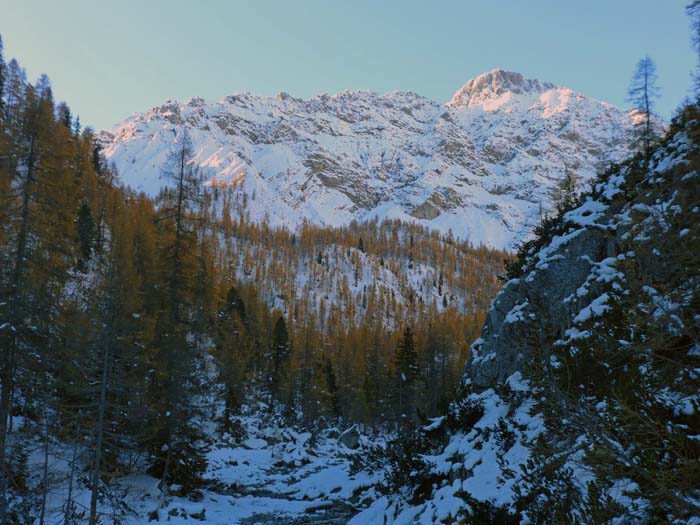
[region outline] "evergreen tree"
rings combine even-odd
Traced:
[[[73,125],[72,116],[70,110],[68,106],[65,102],[60,102],[57,107],[57,114],[59,122],[65,126],[69,130],[73,131]]]
[[[697,65],[698,67],[695,73],[695,83],[696,95],[700,96],[700,0],[692,0],[686,7],[686,12],[690,19],[691,27],[691,39],[692,45],[696,54]]]
[[[562,179],[558,181],[550,193],[550,197],[558,213],[559,212],[570,209],[576,201],[578,190],[578,186],[580,177],[572,171],[567,169]]]
[[[0,119],[2,119],[4,115],[4,98],[5,94],[6,72],[6,67],[4,59],[4,52],[2,36],[0,33]]]
[[[649,159],[651,145],[655,136],[652,121],[654,105],[656,99],[659,95],[660,89],[657,85],[657,76],[655,62],[647,55],[637,63],[635,70],[628,92],[628,99],[633,105],[636,110],[641,114],[642,118],[639,128],[639,139],[643,147],[645,158]]]
[[[75,120],[73,122],[72,131],[75,136],[79,136],[81,132],[81,124],[79,116],[76,116]]]
[[[330,360],[326,360],[324,367],[324,372],[326,384],[326,391],[327,393],[332,416],[335,417],[340,417],[340,409],[338,395],[338,384],[337,379],[333,365]]]
[[[247,380],[252,379],[247,376],[250,366],[253,342],[248,330],[246,309],[243,299],[235,286],[231,286],[217,314],[216,353],[219,364],[219,378],[224,390],[224,411],[221,428],[223,432],[231,432],[231,419],[233,414],[240,406],[244,397],[244,388]]]
[[[362,389],[364,401],[370,421],[377,421],[382,413],[383,406],[383,402],[388,396],[386,390],[388,381],[384,363],[382,359],[383,345],[382,328],[378,325],[373,332],[370,340],[366,346],[367,352],[365,358],[366,363],[364,376],[362,379]]]
[[[312,312],[307,312],[307,316],[302,322],[298,329],[298,334],[295,340],[295,348],[297,348],[300,354],[300,360],[298,374],[298,395],[304,421],[307,425],[311,424],[319,414],[320,409],[318,396],[314,387],[316,356],[316,351],[321,344],[315,317]]]

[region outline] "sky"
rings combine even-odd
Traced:
[[[130,115],[161,104],[168,99],[186,100],[196,96],[214,100],[243,90],[267,96],[283,91],[304,98],[351,89],[369,89],[381,92],[405,89],[444,103],[468,80],[495,67],[520,72],[525,76],[551,82],[626,108],[626,91],[636,63],[646,52],[656,61],[662,93],[656,111],[666,119],[690,92],[695,64],[684,7],[688,0],[441,0],[249,0],[150,0],[106,2],[90,0],[0,0],[0,33],[4,39],[6,59],[16,57],[33,80],[43,72],[50,76],[57,100],[66,100],[84,124],[106,130]]]

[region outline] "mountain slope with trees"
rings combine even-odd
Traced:
[[[5,63],[0,39],[0,525],[189,523],[334,524],[483,523],[488,524],[655,523],[700,525],[700,200],[700,104],[684,104],[664,134],[654,113],[655,65],[647,56],[638,65],[628,94],[636,109],[628,114],[555,86],[496,69],[469,82],[444,106],[410,93],[349,92],[302,101],[281,94],[276,100],[238,94],[213,105],[197,99],[134,116],[109,135],[83,128],[66,103],[57,103],[46,75],[31,83],[16,60]],[[700,33],[700,3],[689,5],[696,38]],[[483,245],[513,247],[516,236],[521,242],[515,255]],[[151,183],[134,190],[124,182]],[[581,179],[591,187],[579,195]]]
[[[253,412],[273,425],[298,425],[318,431],[328,426],[377,425],[386,429],[407,411],[404,397],[396,394],[405,371],[410,369],[411,414],[424,419],[445,410],[457,385],[470,342],[476,337],[491,297],[498,288],[504,252],[476,247],[421,227],[389,221],[327,229],[305,224],[297,233],[220,211],[236,204],[232,189],[206,184],[195,162],[191,136],[185,131],[176,136],[159,168],[165,185],[154,197],[129,189],[107,163],[92,129],[83,129],[67,104],[56,102],[47,76],[31,84],[16,59],[5,63],[0,49],[0,516],[0,523],[100,523],[106,512],[133,517],[135,501],[121,499],[122,482],[147,474],[163,499],[201,497],[202,491],[222,491],[211,475],[214,450],[245,447],[249,433],[264,432],[241,414]]]
[[[700,107],[696,102],[681,109],[664,138],[642,141],[640,154],[602,174],[590,193],[570,202],[538,229],[538,238],[524,244],[509,271],[510,277],[491,307],[482,335],[474,344],[465,370],[463,399],[452,406],[449,414],[423,429],[405,450],[413,450],[413,460],[393,464],[394,478],[402,476],[402,496],[381,497],[352,523],[428,523],[456,521],[468,523],[697,523],[700,512],[700,394],[700,243],[698,185],[700,174]]]

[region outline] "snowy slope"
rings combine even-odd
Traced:
[[[322,225],[340,225],[377,217],[418,221],[447,233],[448,229],[475,244],[485,243],[498,248],[511,248],[529,233],[549,205],[549,191],[569,170],[588,182],[599,168],[628,154],[634,117],[610,105],[548,83],[525,79],[521,74],[495,70],[469,81],[444,105],[410,92],[393,92],[382,95],[367,91],[347,91],[331,96],[324,94],[304,101],[282,93],[273,98],[241,93],[214,102],[196,98],[183,103],[172,101],[132,117],[99,136],[107,159],[116,165],[125,183],[154,195],[161,186],[160,170],[176,135],[186,128],[193,136],[197,163],[209,180],[233,185],[247,196],[247,211],[254,220],[268,218],[273,225],[294,225],[306,220]]]
[[[482,335],[474,344],[464,372],[464,397],[452,406],[450,414],[425,428],[426,433],[443,429],[429,449],[417,455],[426,464],[425,472],[400,494],[380,498],[350,522],[354,525],[377,523],[392,525],[447,523],[638,523],[700,524],[699,454],[700,424],[700,260],[697,256],[700,240],[698,185],[700,174],[700,108],[690,105],[679,115],[647,164],[639,154],[593,184],[592,191],[568,211],[528,250],[518,277],[507,281],[492,304]]]

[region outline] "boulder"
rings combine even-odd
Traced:
[[[359,442],[360,434],[356,427],[354,426],[342,433],[340,437],[338,438],[339,442],[349,449],[355,449],[359,448]]]

